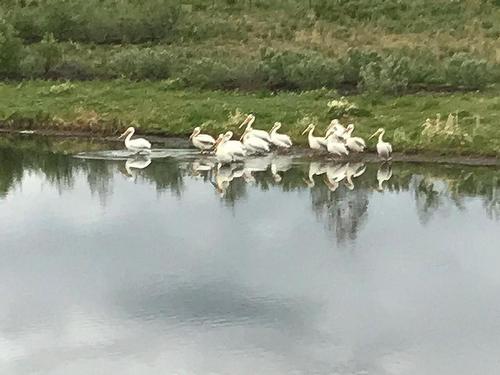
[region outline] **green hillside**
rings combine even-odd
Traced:
[[[183,0],[74,0],[70,1],[56,0],[2,0],[0,4],[0,78],[16,80],[38,78],[82,80],[124,78],[135,80],[164,80],[167,87],[182,88],[262,90],[267,89],[306,90],[324,87],[340,90],[397,93],[420,90],[451,90],[480,89],[500,80],[500,2],[496,0],[383,0],[379,1],[363,0]]]

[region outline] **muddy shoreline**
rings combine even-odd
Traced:
[[[500,166],[500,158],[491,156],[463,155],[438,155],[427,153],[408,153],[394,152],[392,162],[428,163],[451,164],[474,166]],[[108,143],[122,143],[116,136],[106,136],[84,132],[48,130],[23,131],[5,128],[0,130],[0,134],[25,135],[41,136],[55,138],[80,139],[95,140]],[[166,148],[192,148],[190,143],[186,138],[152,135],[147,135],[148,139],[154,144],[161,145]],[[302,145],[298,145],[290,152],[291,154],[307,158],[322,160],[339,160],[323,153],[317,153],[313,152]],[[347,158],[346,160],[357,160],[367,162],[381,162],[375,153],[366,153]]]

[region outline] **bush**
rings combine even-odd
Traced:
[[[171,58],[169,54],[166,50],[157,50],[150,48],[140,49],[136,47],[132,47],[120,51],[114,54],[110,59],[108,65],[109,75],[116,77],[122,76],[131,79],[141,80],[142,79],[164,79],[170,77],[170,72]]]
[[[16,77],[19,73],[19,64],[21,59],[22,49],[22,45],[21,41],[17,36],[16,32],[11,24],[8,23],[4,18],[0,16],[0,78],[11,78]]]
[[[408,86],[410,71],[409,59],[405,57],[400,58],[390,55],[385,57],[379,62],[371,62],[362,68],[360,73],[361,77],[361,82],[359,83],[364,90],[371,92],[391,93],[395,94],[400,93],[406,90]]]
[[[70,61],[63,61],[56,65],[51,68],[46,74],[47,78],[54,79],[81,80],[89,80],[95,77],[95,73],[91,67],[81,62],[69,60]]]
[[[74,0],[70,1],[54,0],[48,0],[41,2],[33,2],[28,6],[16,6],[10,7],[10,16],[15,26],[24,40],[28,42],[40,41],[45,33],[51,33],[58,41],[76,41],[101,43],[140,43],[160,40],[171,39],[180,15],[180,7],[178,3],[172,0],[151,0],[140,2],[125,0],[117,2],[112,0]]]
[[[335,87],[341,80],[334,60],[329,59],[318,53],[311,52],[303,53],[298,53],[289,51],[279,52],[269,49],[262,52],[259,67],[259,72],[263,79],[266,87],[272,89],[311,89],[324,87],[331,88]]]
[[[493,77],[486,61],[477,59],[466,54],[460,53],[454,55],[445,62],[445,78],[447,83],[456,86],[462,86],[469,89],[477,89],[482,88],[488,84]]]

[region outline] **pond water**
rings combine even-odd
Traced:
[[[420,164],[345,164],[299,156],[271,156],[216,170],[210,157],[201,157],[191,150],[159,150],[153,159],[127,158],[124,152],[101,153],[109,145],[32,138],[2,137],[0,149],[0,373],[5,374],[443,374],[497,374],[500,366],[500,172],[497,168]]]

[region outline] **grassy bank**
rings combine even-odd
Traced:
[[[42,81],[28,81],[18,84],[0,84],[0,127],[10,129],[41,129],[91,132],[97,135],[116,134],[131,124],[137,127],[140,133],[179,136],[187,136],[195,126],[202,126],[205,132],[215,135],[230,128],[238,134],[237,125],[242,121],[245,113],[255,113],[257,117],[256,128],[270,129],[274,121],[282,121],[283,131],[291,135],[297,144],[305,144],[306,138],[299,133],[311,122],[318,124],[317,133],[323,132],[330,120],[338,116],[343,123],[354,122],[359,135],[366,137],[379,127],[387,128],[386,138],[393,143],[395,150],[405,152],[431,152],[451,154],[500,155],[500,88],[493,88],[480,93],[476,92],[408,95],[400,97],[377,95],[365,95],[351,96],[343,101],[336,92],[324,89],[299,93],[285,92],[274,94],[268,92],[250,93],[219,91],[173,90],[164,82],[132,82],[124,80],[62,83]],[[448,113],[458,114],[458,121],[447,122]],[[427,117],[432,120],[430,126],[422,126]],[[438,113],[442,116],[439,125],[435,120]]]

